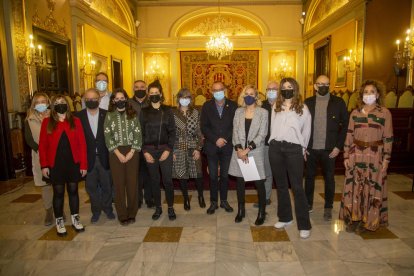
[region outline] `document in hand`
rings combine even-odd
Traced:
[[[259,172],[258,171],[255,161],[253,157],[248,157],[249,162],[248,163],[244,163],[241,159],[237,159],[238,164],[242,173],[243,177],[246,182],[249,181],[253,181],[260,180]]]

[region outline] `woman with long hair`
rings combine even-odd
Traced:
[[[198,193],[198,201],[201,208],[205,208],[206,206],[203,195],[203,180],[201,159],[202,141],[202,136],[200,128],[200,114],[198,110],[193,107],[194,102],[190,90],[186,88],[181,88],[177,94],[177,108],[173,110],[176,130],[176,138],[173,151],[173,178],[179,179],[184,199],[184,210],[190,210],[190,202],[188,194],[188,180],[192,177],[195,181]]]
[[[236,110],[233,122],[233,131],[232,140],[234,149],[229,169],[229,174],[237,177],[237,190],[238,212],[235,218],[236,223],[241,222],[245,216],[245,182],[237,160],[249,163],[249,157],[253,157],[255,163],[259,173],[260,179],[256,180],[255,184],[257,188],[259,201],[259,210],[255,225],[261,225],[265,222],[266,193],[264,184],[266,177],[265,171],[264,150],[265,140],[268,130],[268,111],[260,107],[262,103],[259,98],[259,92],[253,85],[247,85],[240,94],[238,102],[240,107]]]
[[[165,190],[166,199],[168,206],[168,216],[170,220],[176,220],[176,215],[173,207],[174,203],[174,192],[172,178],[173,155],[172,153],[176,137],[176,131],[175,127],[174,116],[170,107],[163,105],[163,91],[160,82],[157,80],[148,85],[148,98],[151,104],[142,110],[141,122],[143,133],[143,151],[151,181],[152,189],[152,193],[154,197],[155,211],[152,217],[153,221],[159,219],[162,213],[160,182],[161,175]]]
[[[87,175],[87,161],[86,144],[82,125],[79,119],[73,116],[69,109],[68,103],[64,95],[58,95],[52,98],[50,116],[42,121],[39,142],[39,151],[40,163],[42,170],[42,175],[52,183],[53,189],[53,209],[56,220],[57,234],[61,236],[67,235],[63,217],[64,193],[66,187],[69,197],[69,201],[72,227],[78,232],[84,231],[84,227],[80,221],[79,210],[78,182]]]
[[[277,194],[278,204],[277,213],[279,220],[275,225],[276,228],[283,228],[289,225],[293,222],[292,209],[288,184],[288,176],[290,181],[291,187],[294,197],[295,211],[298,229],[301,239],[310,238],[311,228],[307,201],[302,183],[304,164],[306,160],[306,149],[309,141],[311,130],[311,115],[306,105],[304,105],[300,94],[299,86],[296,80],[292,78],[283,78],[280,83],[280,92],[277,97],[274,110],[272,110],[272,116],[269,143],[269,157],[273,176],[277,181]]]
[[[41,126],[43,119],[49,117],[50,111],[48,108],[50,104],[50,100],[46,93],[38,92],[33,96],[30,107],[27,112],[24,131],[26,142],[32,150],[32,169],[34,182],[35,186],[41,187],[43,205],[46,211],[44,222],[45,227],[53,224],[53,207],[52,203],[53,199],[53,190],[50,184],[42,180],[42,173],[39,158],[39,139]]]
[[[375,232],[380,226],[388,226],[387,178],[387,171],[391,156],[393,137],[392,117],[390,111],[383,106],[383,99],[385,88],[383,84],[374,80],[365,80],[361,86],[359,93],[358,107],[351,112],[344,149],[345,183],[340,207],[339,218],[345,221],[347,226],[345,231],[361,233],[367,230]]]
[[[135,219],[138,209],[138,193],[137,184],[139,160],[139,155],[138,153],[141,149],[142,141],[141,128],[135,111],[128,101],[128,95],[124,89],[118,87],[112,94],[109,103],[109,108],[105,120],[104,126],[105,142],[109,151],[109,159],[113,182],[115,189],[115,206],[120,224],[124,226],[135,223]]]

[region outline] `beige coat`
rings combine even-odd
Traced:
[[[35,186],[43,186],[48,185],[47,183],[42,180],[42,175],[38,152],[33,151],[32,149],[32,168],[34,179]],[[39,141],[39,140],[41,125],[42,122],[40,117],[34,113],[27,119],[34,140],[38,145]]]

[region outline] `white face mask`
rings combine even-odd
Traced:
[[[368,105],[371,105],[375,103],[377,99],[376,95],[374,94],[370,94],[368,95],[363,95],[363,102]]]
[[[187,98],[180,98],[179,101],[180,105],[184,107],[186,107],[190,104],[191,100]]]
[[[107,82],[105,81],[100,80],[102,81],[98,81],[95,83],[97,90],[98,90],[102,92],[106,91],[107,87]]]
[[[267,93],[267,98],[272,101],[276,99],[277,95],[277,90],[275,89],[270,89],[272,90],[268,90]]]

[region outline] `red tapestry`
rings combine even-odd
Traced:
[[[238,96],[244,87],[249,84],[253,85],[257,88],[258,84],[259,50],[237,50],[232,53],[232,55],[219,60],[208,56],[205,51],[180,51],[181,77],[181,87],[185,87],[190,89],[196,99],[201,97],[207,100],[212,98],[210,90],[212,84],[216,81],[222,81],[227,88],[227,97],[236,101]]]

